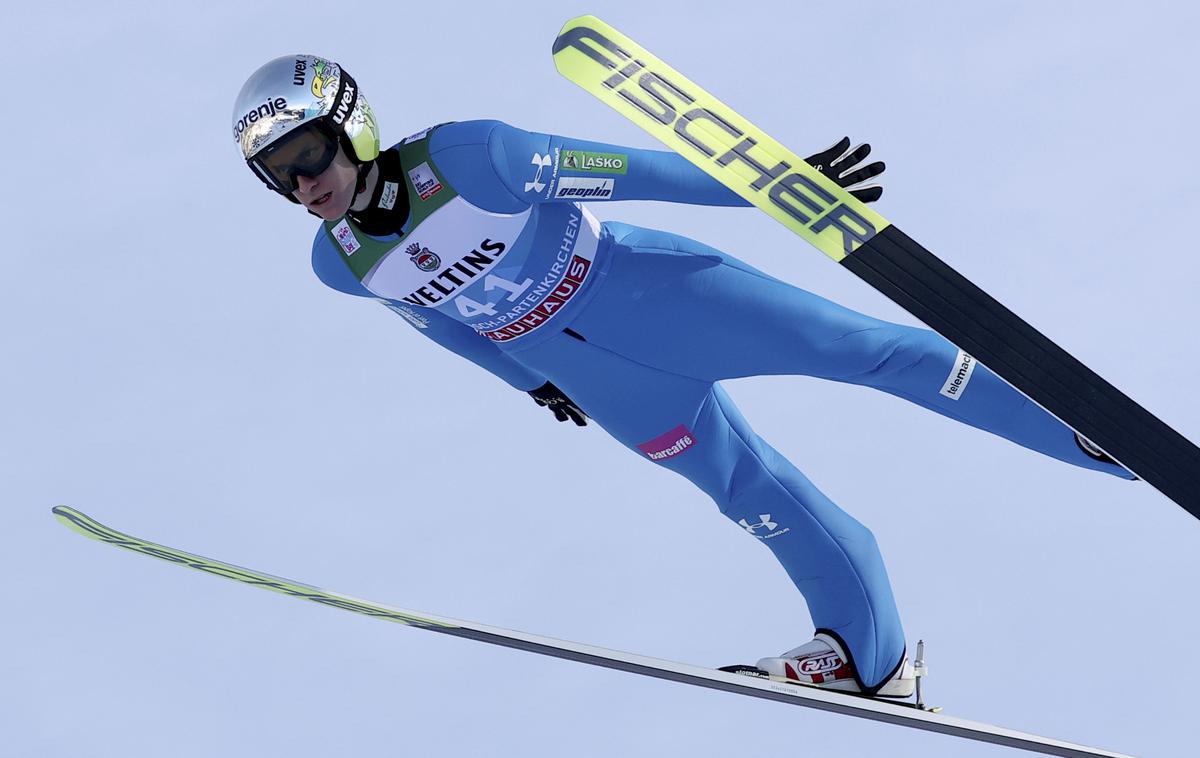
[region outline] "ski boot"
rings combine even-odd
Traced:
[[[831,690],[863,694],[886,698],[907,698],[913,696],[915,689],[915,673],[906,656],[890,679],[866,691],[858,678],[852,664],[839,643],[833,636],[818,631],[812,641],[788,651],[777,657],[769,657],[758,660],[757,667],[773,676],[802,684]]]
[[[924,641],[918,641],[916,665],[910,665],[906,654],[896,670],[887,680],[873,687],[865,687],[858,677],[851,659],[835,636],[818,631],[812,641],[778,656],[760,659],[756,666],[737,665],[724,667],[719,670],[854,695],[884,699],[922,710],[937,712],[941,708],[927,708],[924,703],[921,688],[921,679],[927,672],[924,660]],[[899,702],[916,694],[916,702]]]

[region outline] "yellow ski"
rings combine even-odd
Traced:
[[[568,20],[555,41],[553,51],[557,71],[613,108],[896,302],[1109,455],[1200,519],[1200,449],[1143,408],[882,217],[732,109],[616,29],[591,15]]]

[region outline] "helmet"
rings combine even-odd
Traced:
[[[333,160],[340,144],[351,159],[365,168],[379,153],[379,132],[372,110],[351,76],[336,63],[316,56],[292,55],[277,58],[265,64],[250,76],[236,98],[233,113],[233,136],[250,168],[271,189],[293,200],[297,176],[313,177],[324,171]]]

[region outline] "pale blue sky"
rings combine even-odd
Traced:
[[[0,282],[3,426],[0,449],[5,617],[0,629],[0,754],[32,756],[625,755],[1002,756],[1007,750],[595,669],[397,627],[244,588],[83,540],[55,523],[48,508],[66,502],[122,530],[192,551],[395,605],[704,665],[748,661],[804,642],[812,632],[803,602],[774,560],[685,482],[629,454],[598,429],[559,425],[527,398],[429,342],[385,309],[323,288],[307,263],[314,220],[260,188],[228,138],[231,103],[245,76],[271,56],[315,51],[344,63],[363,87],[390,142],[435,122],[494,116],[521,127],[648,147],[652,139],[554,72],[549,46],[564,20],[589,11],[617,26],[800,153],[824,147],[843,134],[871,141],[889,166],[881,212],[1193,440],[1200,439],[1195,325],[1197,265],[1189,228],[1199,206],[1194,48],[1199,12],[1186,2],[691,3],[683,14],[647,2],[389,3],[23,4],[5,18],[10,154],[0,192],[10,223]],[[1072,468],[871,391],[793,377],[735,381],[729,389],[759,431],[879,537],[910,638],[929,641],[929,698],[955,715],[1151,757],[1193,752],[1200,524],[1151,488]],[[596,215],[676,231],[720,247],[778,276],[876,316],[911,323],[908,315],[757,211],[640,204],[593,205]]]

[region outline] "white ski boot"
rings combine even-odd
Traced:
[[[758,661],[757,667],[771,675],[784,678],[802,684],[838,691],[863,694],[887,698],[908,698],[914,694],[916,678],[914,669],[906,655],[895,674],[874,692],[864,692],[857,679],[849,658],[835,638],[819,631],[812,641],[784,653],[780,656],[763,658]]]

